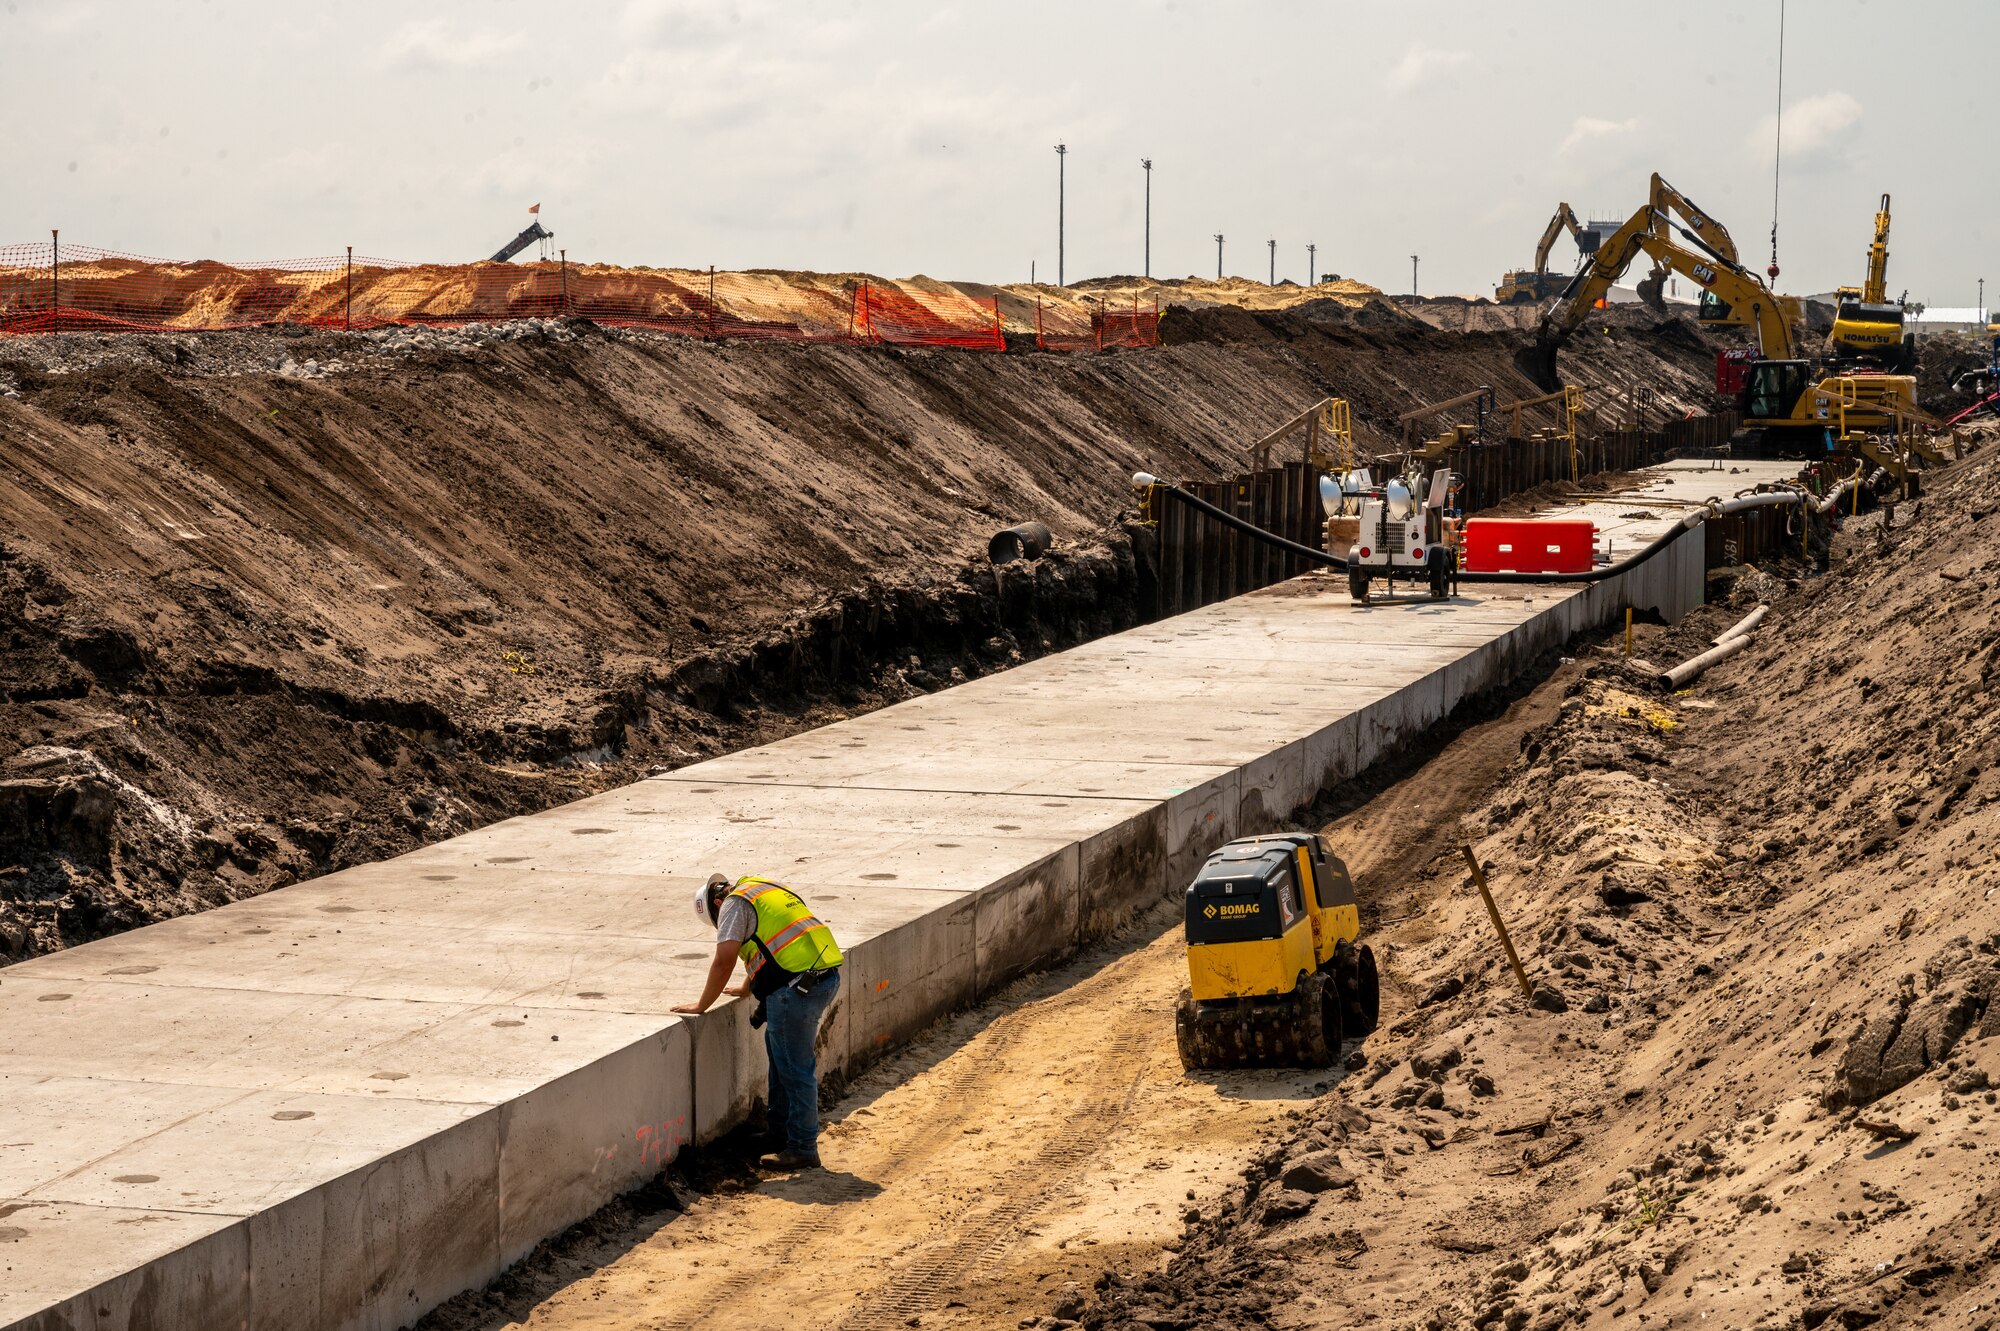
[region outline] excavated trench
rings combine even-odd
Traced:
[[[1172,311],[1158,350],[1090,358],[714,345],[569,325],[389,336],[270,333],[18,339],[0,346],[15,397],[0,399],[10,449],[0,460],[0,736],[0,958],[21,958],[354,865],[995,670],[1138,623],[1155,603],[1144,530],[1123,526],[1134,470],[1215,476],[1239,469],[1245,442],[1304,403],[1342,392],[1369,440],[1393,433],[1398,411],[1482,383],[1523,391],[1509,364],[1515,335],[1446,333],[1380,305],[1277,314]],[[1601,383],[1642,375],[1672,386],[1660,400],[1699,402],[1707,372],[1682,331],[1627,319],[1580,368]],[[1048,523],[1059,543],[1043,560],[997,569],[985,561],[986,538],[1024,517]]]
[[[468,725],[424,700],[360,695],[301,684],[264,665],[204,660],[191,670],[171,669],[115,629],[60,638],[39,654],[44,670],[9,689],[7,705],[31,727],[59,702],[115,696],[132,722],[96,736],[92,750],[30,744],[8,758],[0,784],[0,855],[12,916],[0,929],[0,949],[18,959],[238,896],[234,888],[274,886],[378,858],[396,832],[423,842],[708,756],[741,748],[976,677],[1136,625],[1149,595],[1128,529],[1090,548],[1053,551],[1036,562],[964,567],[953,577],[899,584],[871,583],[740,645],[705,652],[626,681],[562,721]],[[288,742],[309,735],[311,755],[267,776],[296,778],[295,800],[336,792],[326,770],[340,760],[395,785],[415,785],[387,828],[375,832],[339,815],[246,825],[182,819],[122,772],[146,772],[166,747],[216,757],[241,740]],[[35,568],[0,547],[0,571],[15,587],[38,581]],[[111,893],[78,890],[96,875],[115,883]],[[205,877],[214,886],[169,900]],[[15,600],[16,640],[27,625]]]

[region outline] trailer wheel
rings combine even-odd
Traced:
[[[1351,598],[1356,604],[1366,604],[1368,600],[1369,580],[1367,573],[1356,570],[1350,570],[1348,576],[1348,582]]]

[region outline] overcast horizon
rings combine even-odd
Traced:
[[[1424,294],[1489,295],[1504,270],[1523,267],[1558,200],[1600,219],[1629,215],[1656,169],[1730,228],[1748,265],[1761,272],[1770,254],[1778,2],[1687,3],[1667,12],[1561,5],[1104,3],[1096,5],[716,4],[631,0],[564,15],[513,0],[427,9],[373,2],[282,9],[230,0],[152,6],[103,0],[2,0],[0,58],[17,135],[0,243],[64,241],[157,256],[248,261],[340,252],[439,262],[484,258],[525,225],[533,202],[574,262],[841,270],[1001,283],[1056,278],[1057,141],[1067,143],[1067,273],[1071,280],[1141,271],[1143,156],[1153,159],[1152,274],[1213,276],[1219,230],[1230,274],[1264,280],[1274,237],[1279,279],[1306,280],[1308,241],[1318,245],[1318,268],[1406,292],[1415,252]],[[1971,306],[1994,251],[2000,188],[1984,158],[1992,124],[2000,7],[1980,0],[1791,0],[1787,34],[1779,289],[1804,294],[1858,282],[1878,196],[1895,195],[1889,287],[1934,306]],[[1569,272],[1576,250],[1562,239],[1550,267]]]

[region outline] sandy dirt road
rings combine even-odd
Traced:
[[[1239,1183],[1244,1163],[1282,1138],[1298,1111],[1348,1074],[1337,1069],[1183,1074],[1173,1047],[1171,1008],[1185,974],[1178,915],[1169,907],[1119,942],[1019,984],[995,1003],[962,1015],[859,1080],[830,1114],[823,1141],[824,1172],[715,1190],[689,1205],[535,1258],[509,1285],[446,1307],[434,1321],[453,1330],[701,1327],[737,1331],[796,1325],[799,1307],[813,1306],[815,1323],[839,1328],[1004,1326],[1077,1306],[1105,1270],[1132,1274],[1159,1268],[1177,1247],[1188,1217]],[[1481,795],[1518,751],[1520,735],[1553,712],[1566,671],[1552,681],[1454,732],[1439,733],[1311,812],[1349,862],[1371,914],[1393,921],[1416,910],[1398,884],[1418,866],[1452,850],[1459,810]],[[1385,960],[1386,1011],[1410,1002],[1391,953]]]

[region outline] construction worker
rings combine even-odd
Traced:
[[[796,892],[768,879],[746,876],[733,883],[719,872],[694,894],[697,917],[717,930],[718,944],[700,1000],[673,1008],[675,1012],[700,1014],[726,992],[739,997],[747,993],[759,1000],[750,1024],[764,1027],[768,1064],[768,1119],[773,1150],[759,1161],[764,1168],[791,1171],[819,1167],[816,1044],[820,1021],[838,991],[842,954],[828,926],[816,919]],[[738,957],[748,969],[743,985],[725,989]]]

